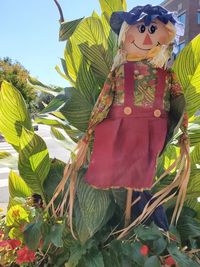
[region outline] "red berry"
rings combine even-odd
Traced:
[[[140,251],[141,255],[146,256],[147,256],[149,251],[149,247],[147,245],[143,245],[140,249]]]
[[[176,265],[176,263],[174,259],[170,256],[166,258],[165,261],[165,265],[167,265],[171,267]]]

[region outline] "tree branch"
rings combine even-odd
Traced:
[[[64,22],[64,18],[62,9],[60,5],[57,0],[54,0],[55,3],[58,9],[60,16],[60,23]]]

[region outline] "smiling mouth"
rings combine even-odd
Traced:
[[[134,44],[137,48],[141,50],[148,51],[152,49],[153,48],[148,49],[140,48],[140,47],[136,45],[135,41],[133,41],[132,44]],[[161,45],[158,41],[157,43],[156,47],[157,46]]]

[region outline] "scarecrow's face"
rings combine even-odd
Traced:
[[[152,21],[149,26],[145,26],[144,22],[142,21],[134,25],[131,25],[127,31],[123,48],[128,54],[135,54],[139,56],[144,56],[153,48],[160,45],[167,44],[168,44],[169,39],[169,35],[168,31],[163,23],[157,19],[153,21]]]

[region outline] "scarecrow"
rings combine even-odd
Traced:
[[[183,204],[189,175],[189,166],[187,132],[187,116],[185,112],[185,101],[182,89],[174,72],[167,65],[172,53],[174,43],[178,36],[182,34],[182,26],[172,13],[160,6],[147,5],[134,7],[130,12],[114,12],[111,17],[110,22],[111,29],[118,35],[118,44],[119,48],[111,70],[93,110],[91,116],[88,129],[84,137],[79,143],[77,149],[77,158],[67,165],[62,182],[58,187],[55,196],[60,192],[66,180],[70,177],[70,198],[73,202],[77,172],[85,162],[87,149],[91,139],[94,133],[94,144],[88,169],[84,178],[86,183],[98,189],[127,188],[127,200],[125,221],[127,227],[130,223],[132,196],[134,195],[146,201],[138,215],[137,222],[149,217],[166,199],[177,194],[177,203],[173,217],[177,219]],[[179,128],[183,131],[180,138],[181,154],[171,168],[178,164],[180,168],[173,182],[165,188],[151,197],[147,191],[152,188],[155,176],[157,160],[167,144]],[[70,208],[70,216],[72,217],[73,204]],[[165,176],[169,170],[161,177]]]

